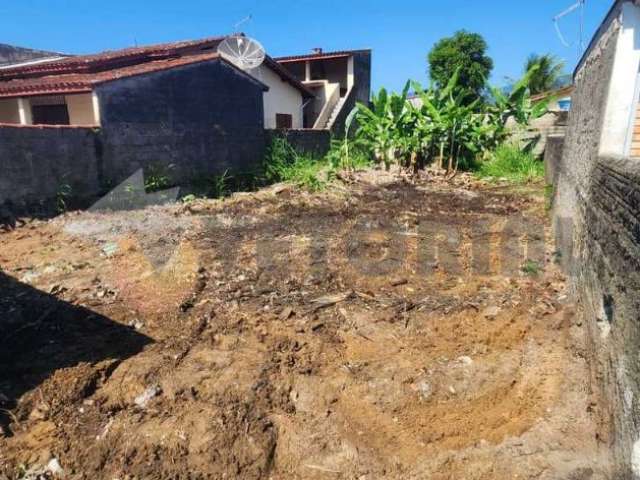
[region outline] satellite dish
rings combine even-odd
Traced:
[[[248,37],[238,35],[234,35],[225,38],[218,46],[217,52],[227,59],[235,65],[243,70],[251,70],[257,68],[264,62],[265,56],[265,51],[262,45],[257,41]]]

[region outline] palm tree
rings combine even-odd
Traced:
[[[563,77],[565,62],[550,54],[537,55],[539,54],[533,54],[528,57],[525,66],[525,72],[527,72],[535,65],[539,65],[538,70],[531,76],[529,88],[531,94],[537,94],[552,90],[558,87],[559,80]]]

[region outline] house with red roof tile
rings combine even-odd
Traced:
[[[62,57],[56,56],[15,65],[0,66],[0,123],[27,125],[62,125],[101,126],[100,86],[126,78],[152,74],[170,69],[182,68],[208,61],[222,61],[234,65],[216,53],[216,48],[225,36],[200,40],[130,48],[91,55]],[[367,103],[370,93],[370,50],[326,52],[316,48],[312,54],[276,58],[266,57],[264,64],[252,71],[246,73],[267,86],[263,96],[264,128],[306,128],[334,130],[339,119],[359,101]]]
[[[0,66],[0,172],[0,204],[7,200],[28,204],[54,197],[61,187],[70,188],[78,197],[92,197],[118,184],[138,171],[166,171],[173,185],[184,184],[226,172],[250,171],[262,162],[266,144],[274,130],[298,131],[295,136],[320,153],[328,149],[330,131],[339,132],[356,101],[368,102],[370,87],[370,52],[365,50],[325,53],[317,51],[307,55],[274,59],[267,55],[259,68],[244,71],[217,49],[226,36],[205,39],[129,48],[90,55],[48,57]]]
[[[0,67],[0,123],[28,125],[62,125],[101,126],[100,103],[100,86],[132,77],[145,76],[172,69],[178,69],[205,62],[224,62],[233,67],[232,63],[216,53],[216,48],[225,36],[194,41],[172,43],[110,51],[92,55],[53,58],[49,61],[29,62],[22,64]],[[271,115],[264,117],[264,128],[276,128],[276,114],[287,115],[291,118],[288,128],[302,128],[302,106],[305,100],[313,98],[313,93],[277,62],[268,57],[258,71],[248,73],[238,72],[251,77],[266,85],[264,96],[265,111]]]

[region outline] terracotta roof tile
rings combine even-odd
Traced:
[[[226,37],[213,37],[199,40],[168,43],[104,52],[92,55],[70,57],[39,64],[18,66],[14,68],[0,70],[0,97],[9,97],[88,92],[95,85],[125,77],[147,73],[218,58],[222,58],[216,52],[217,46]],[[291,84],[307,98],[315,95],[289,72],[270,57],[266,56],[265,64],[285,81]]]
[[[97,54],[67,57],[59,60],[33,65],[19,66],[12,68],[0,70],[0,81],[18,78],[40,77],[45,75],[69,73],[83,73],[100,71],[180,55],[204,53],[208,49],[210,54],[225,37],[213,37],[199,40],[167,43],[102,52]]]
[[[362,49],[358,50],[350,50],[327,52],[314,53],[302,55],[278,57],[273,59],[279,63],[286,63],[300,61],[325,59],[340,58],[348,57],[356,53],[365,52],[369,52],[372,50],[366,49]]]
[[[217,52],[155,61],[94,73],[76,73],[57,75],[52,75],[36,78],[18,79],[0,82],[0,97],[32,96],[36,95],[89,92],[96,85],[128,77],[145,74],[197,63],[214,60],[223,60],[234,68],[238,68],[225,61]],[[262,83],[252,77],[256,82]],[[239,69],[243,74],[248,75]]]

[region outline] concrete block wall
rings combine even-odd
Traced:
[[[574,230],[572,250],[566,249],[572,256],[572,278],[589,334],[593,379],[593,385],[602,403],[603,429],[600,435],[604,442],[603,447],[613,454],[615,461],[612,479],[639,479],[638,460],[640,433],[640,366],[639,362],[640,342],[640,231],[640,168],[634,159],[600,157],[590,175],[584,202],[579,207]]]
[[[100,86],[97,90],[101,111],[105,161],[105,181],[110,184],[127,177],[139,168],[161,168],[168,172],[175,183],[189,182],[194,177],[219,174],[227,170],[244,171],[261,162],[264,152],[263,105],[262,100],[263,86],[222,61],[212,61],[125,79]]]
[[[270,130],[265,130],[266,140],[267,146],[274,138],[281,137],[285,138],[296,151],[310,154],[316,157],[322,157],[330,150],[331,134],[328,130],[297,129],[282,130],[272,129]]]
[[[554,186],[554,223],[557,242],[588,338],[586,353],[591,366],[592,378],[588,386],[597,401],[596,413],[601,419],[598,435],[604,454],[613,456],[611,478],[623,480],[640,478],[640,299],[640,167],[638,159],[605,157],[600,152],[613,68],[622,29],[619,12],[614,9],[597,40],[576,73],[572,107],[563,148],[552,136],[546,160]]]
[[[94,129],[82,127],[41,127],[1,126],[0,131],[0,206],[8,200],[19,210],[31,210],[55,200],[57,196],[68,193],[76,197],[89,197],[99,192],[98,171],[102,167],[99,159],[100,147],[100,133]]]

